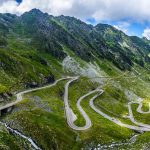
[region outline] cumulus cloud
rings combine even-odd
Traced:
[[[18,3],[14,0],[6,0],[4,3],[4,0],[3,0],[1,1],[0,2],[0,12],[3,13],[8,12],[16,14],[21,14],[34,8],[40,9],[41,10],[50,14],[57,15],[64,14],[68,9],[70,10],[72,8],[73,0],[41,0],[43,1],[39,0],[23,0],[22,3],[21,2],[19,6]]]
[[[138,3],[137,0],[23,0],[21,4],[19,6],[15,0],[0,0],[0,12],[5,13],[3,12],[8,12],[12,13],[21,14],[33,8],[37,8],[43,11],[53,15],[60,15],[62,14],[67,15],[74,16],[83,20],[85,20],[88,18],[93,18],[97,21],[103,21],[101,20],[110,21],[116,21],[126,19],[126,18],[133,21],[140,21],[138,22],[145,21],[149,21],[150,19],[150,0],[138,0]]]
[[[12,0],[5,0],[7,1],[2,0],[1,2],[0,0],[0,13],[16,13],[16,8],[18,7],[18,3],[16,1]]]
[[[11,1],[9,0],[0,0],[0,4],[5,3],[3,2]],[[11,0],[13,1],[15,0]]]
[[[150,28],[146,28],[143,33],[142,36],[148,38],[146,39],[150,40]]]

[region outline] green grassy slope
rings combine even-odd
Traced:
[[[74,131],[68,127],[64,113],[63,95],[64,91],[64,86],[67,81],[61,81],[54,87],[27,94],[25,100],[16,106],[13,112],[9,115],[3,118],[9,125],[12,121],[13,123],[12,127],[21,131],[25,134],[32,137],[43,149],[77,149],[84,148],[95,147],[99,144],[105,145],[110,144],[113,142],[128,142],[132,135],[136,134],[135,132],[125,128],[119,126],[112,123],[106,119],[94,112],[89,106],[89,101],[92,95],[83,100],[81,104],[84,109],[87,113],[91,119],[92,123],[92,127],[86,131],[80,132]],[[125,123],[132,124],[127,118],[127,120],[123,118],[123,115],[126,115],[128,111],[127,110],[126,105],[128,101],[123,92],[118,89],[109,83],[109,86],[104,87],[105,93],[97,99],[95,103],[102,111],[111,116],[117,118],[121,121]],[[79,81],[75,82],[70,86],[69,91],[69,102],[71,107],[77,116],[78,118],[75,123],[80,126],[84,125],[84,121],[76,108],[76,102],[79,97],[92,89],[98,85],[94,84],[85,78],[81,78]],[[126,146],[119,147],[125,149],[136,148],[141,148],[149,142],[148,133],[144,133],[138,137],[136,143]],[[144,121],[148,123],[149,117],[144,115]],[[141,139],[141,137],[145,137],[144,143]]]
[[[118,119],[122,122],[133,125],[133,123],[127,118],[128,112],[127,104],[131,101],[140,98],[144,99],[144,105],[143,110],[147,110],[150,94],[150,75],[149,68],[150,68],[149,49],[150,41],[136,37],[130,37],[110,26],[100,24],[94,27],[86,24],[75,18],[62,16],[56,17],[45,14],[38,10],[32,10],[19,17],[8,14],[0,14],[0,29],[0,100],[7,102],[15,99],[14,94],[19,91],[51,83],[55,80],[65,76],[74,76],[79,75],[80,79],[71,84],[69,88],[69,104],[77,117],[75,124],[81,127],[86,123],[76,106],[77,100],[83,95],[99,86],[104,90],[104,93],[96,99],[94,103],[96,107],[104,112],[108,115]],[[115,142],[128,142],[132,136],[139,133],[119,126],[113,123],[94,112],[89,105],[89,101],[92,95],[84,99],[81,104],[84,109],[89,116],[92,122],[92,127],[85,131],[75,131],[69,128],[67,124],[64,112],[64,105],[63,101],[64,91],[64,86],[67,81],[61,81],[54,87],[30,93],[25,96],[23,101],[16,105],[11,113],[3,115],[1,119],[6,122],[12,127],[20,131],[34,140],[42,149],[48,150],[52,149],[61,150],[75,149],[73,150],[96,148],[99,144],[107,146]],[[6,129],[0,126],[1,130],[0,146],[4,149],[12,149],[12,147],[17,150],[22,149],[27,145],[27,149],[31,149],[29,144],[18,137],[9,134]],[[141,149],[150,147],[149,131],[139,135],[134,144],[114,148],[118,149]],[[149,114],[143,115],[136,112],[137,105],[133,103],[132,107],[135,118],[138,121],[149,124]],[[110,78],[93,78],[102,76]]]

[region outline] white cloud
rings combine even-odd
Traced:
[[[16,11],[16,7],[17,9],[18,3],[17,2],[12,0],[8,0],[6,1],[2,0],[1,2],[0,0],[0,12],[2,13],[6,13],[10,12],[11,13],[15,13]]]
[[[150,40],[150,28],[146,28],[143,33],[142,36],[148,38],[146,39]]]
[[[150,0],[98,0],[23,0],[23,2],[19,5],[13,0],[0,0],[0,12],[5,13],[3,12],[8,12],[12,13],[21,14],[26,11],[28,11],[33,8],[37,8],[42,10],[43,11],[53,15],[59,15],[63,14],[65,15],[74,16],[83,20],[85,20],[88,18],[93,18],[97,21],[105,20],[106,21],[116,21],[121,20],[125,18],[129,19],[131,21],[138,21],[140,22],[145,21],[149,21],[150,19]]]
[[[21,14],[34,8],[36,8],[42,10],[44,12],[48,12],[50,14],[56,15],[65,14],[63,13],[69,9],[70,10],[72,8],[73,0],[41,0],[43,1],[39,0],[23,0],[21,4],[19,6],[18,3],[14,0],[8,0],[4,2],[4,0],[0,1],[0,13],[11,12],[9,13]]]

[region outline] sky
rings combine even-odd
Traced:
[[[109,24],[120,30],[121,30],[127,34],[133,36],[133,35],[141,37],[145,37],[150,40],[150,0],[0,0],[0,13],[11,13],[19,15],[34,8],[40,9],[41,11],[46,12],[50,14],[55,16],[62,15],[73,16],[89,24],[95,25],[99,23],[104,23]]]

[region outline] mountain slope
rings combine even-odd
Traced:
[[[89,25],[73,17],[65,16],[61,16],[55,17],[34,9],[19,16],[8,14],[0,14],[0,96],[1,106],[7,102],[15,99],[14,94],[18,91],[43,85],[52,83],[57,79],[68,76],[80,76],[79,80],[72,83],[69,88],[69,105],[77,118],[75,122],[75,126],[82,126],[86,123],[76,106],[77,100],[84,95],[98,87],[103,89],[104,93],[95,100],[96,107],[113,118],[117,118],[122,122],[134,125],[128,117],[128,113],[127,104],[131,101],[135,101],[140,99],[144,99],[144,109],[147,109],[147,105],[149,101],[150,93],[150,41],[133,36],[131,37],[109,25],[103,24],[99,24],[95,26]],[[63,99],[64,93],[64,87],[67,81],[62,81],[52,88],[30,93],[26,95],[24,100],[13,109],[12,113],[3,117],[3,121],[8,123],[12,127],[33,138],[42,149],[85,149],[96,148],[98,144],[109,145],[114,142],[128,142],[131,137],[137,133],[132,130],[124,128],[113,123],[101,116],[95,113],[89,106],[89,101],[94,95],[87,97],[81,104],[91,119],[92,127],[86,131],[79,132],[73,130],[68,127],[64,113]],[[134,143],[128,146],[129,149],[134,148],[141,148],[149,144],[149,132],[139,136],[138,140]],[[4,136],[9,136],[10,139],[16,140],[16,149],[22,149],[25,143],[16,137],[12,137],[4,132]],[[134,111],[134,114],[137,119],[145,123],[149,122],[149,114],[145,116]],[[2,143],[10,147],[4,139]],[[133,110],[136,110],[137,104],[133,105]],[[141,141],[144,136],[144,142]],[[127,146],[123,146],[119,148],[124,148]],[[18,141],[21,143],[19,147]]]
[[[49,16],[48,14],[44,14],[38,10],[34,9],[28,13],[23,14],[16,22],[20,26],[22,34],[20,35],[26,36],[32,38],[31,42],[36,45],[37,48],[43,50],[47,52],[50,51],[50,53],[56,57],[60,58],[64,58],[66,56],[63,52],[63,47],[65,46],[75,52],[78,56],[87,61],[93,60],[93,56],[104,57],[112,61],[121,69],[125,70],[130,69],[130,65],[132,66],[134,62],[139,63],[141,66],[148,62],[149,58],[148,59],[149,49],[149,42],[146,42],[142,39],[135,37],[129,37],[122,32],[108,25],[99,24],[95,27],[86,24],[74,18],[62,16],[58,17]],[[138,40],[141,41],[141,43],[138,42]],[[134,39],[139,39],[135,41]],[[122,62],[120,66],[120,61]],[[18,31],[18,25],[17,28]]]

